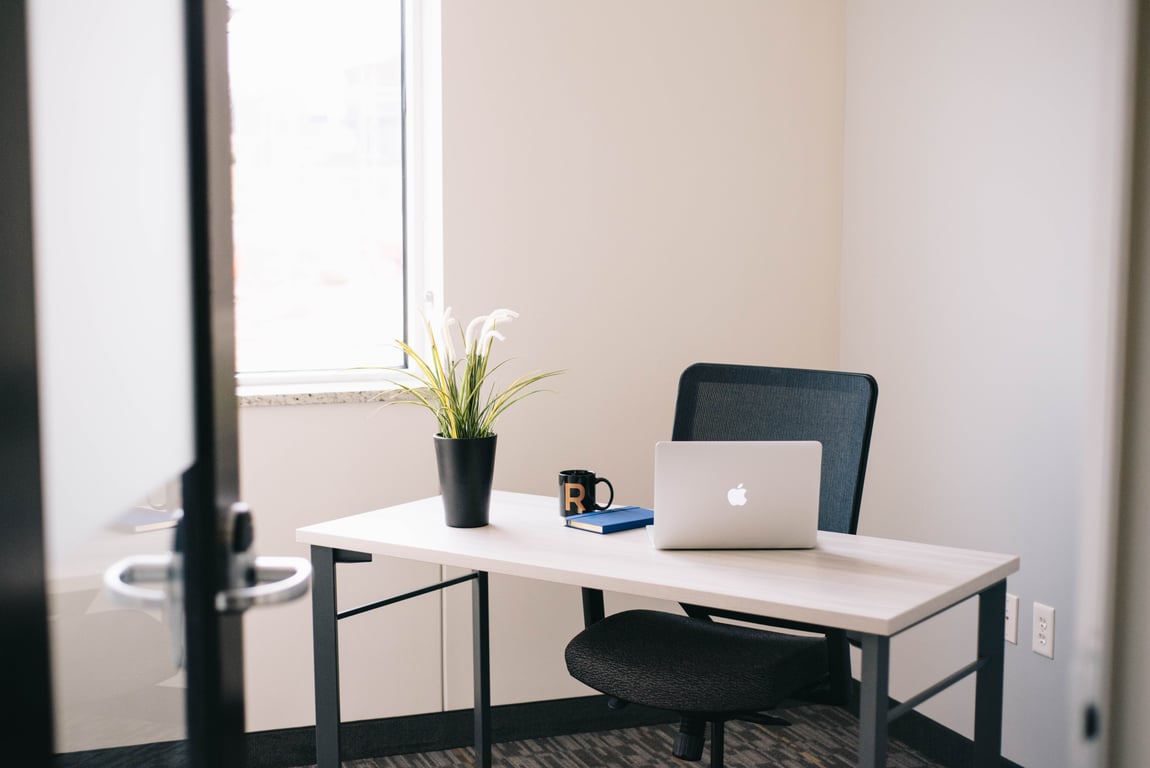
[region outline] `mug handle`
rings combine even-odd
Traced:
[[[606,477],[599,477],[596,481],[596,485],[599,483],[606,483],[610,491],[610,496],[608,502],[601,506],[596,504],[594,508],[597,511],[605,510],[610,506],[613,501],[614,491],[611,483]]]

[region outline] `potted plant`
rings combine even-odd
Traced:
[[[397,370],[413,379],[412,383],[396,382],[410,397],[392,402],[415,404],[426,408],[436,416],[439,430],[434,439],[440,485],[444,500],[446,524],[453,527],[479,527],[487,524],[497,436],[493,428],[497,418],[513,404],[541,390],[533,386],[542,380],[562,372],[556,371],[521,376],[502,388],[497,388],[490,377],[505,363],[491,364],[491,352],[494,342],[506,338],[496,327],[519,316],[510,309],[499,309],[473,319],[465,329],[458,327],[464,355],[458,356],[451,336],[452,328],[458,326],[448,307],[438,334],[428,322],[427,331],[431,346],[429,358],[425,359],[405,342],[397,341],[413,367]]]

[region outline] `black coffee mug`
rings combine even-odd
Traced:
[[[562,516],[568,516],[606,509],[613,500],[613,486],[606,477],[596,477],[595,473],[588,470],[574,469],[560,472],[558,476],[560,511]],[[610,492],[609,500],[604,505],[596,505],[596,487],[598,483],[606,483]]]

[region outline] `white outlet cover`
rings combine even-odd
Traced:
[[[1051,607],[1037,602],[1033,604],[1032,649],[1037,654],[1053,659],[1054,655],[1055,623],[1055,609]]]

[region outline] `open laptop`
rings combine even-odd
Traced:
[[[810,548],[816,545],[822,454],[822,444],[816,441],[663,441],[656,444],[654,508],[654,524],[647,529],[657,549],[747,549]]]

